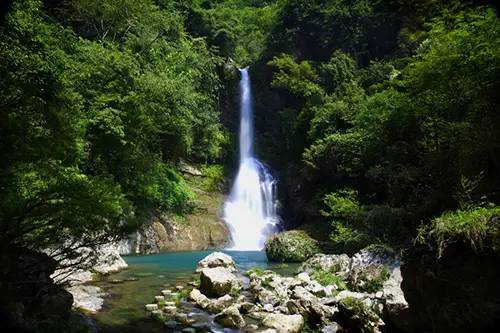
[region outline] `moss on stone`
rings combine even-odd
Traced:
[[[320,251],[317,241],[313,239],[303,231],[299,230],[292,230],[294,231],[289,231],[278,234],[270,238],[265,244],[265,248],[268,260],[280,262],[301,262],[306,260],[315,254],[320,252]]]
[[[339,322],[342,326],[349,327],[349,331],[364,333],[372,333],[374,328],[379,321],[379,317],[360,300],[356,299],[352,297],[346,297],[339,302],[339,313],[340,317],[338,318]]]

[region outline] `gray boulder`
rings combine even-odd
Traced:
[[[415,331],[416,327],[413,316],[410,311],[409,306],[404,296],[401,286],[402,278],[400,268],[398,267],[393,270],[389,279],[384,283],[383,290],[383,297],[385,300],[384,313],[386,317],[395,327],[404,332],[410,332]]]
[[[245,326],[246,324],[237,307],[235,306],[231,306],[224,310],[220,313],[215,316],[214,321],[225,327],[234,328],[241,328]]]
[[[230,293],[232,289],[241,289],[241,282],[236,277],[229,269],[222,267],[216,267],[214,268],[205,268],[201,270],[200,277],[200,288],[201,292],[207,296],[212,297],[218,297],[223,296]]]
[[[231,256],[228,255],[221,252],[214,252],[207,256],[198,263],[197,267],[196,272],[201,272],[204,268],[208,268],[223,267],[233,272],[237,271],[235,263]]]
[[[263,323],[265,326],[276,330],[279,333],[301,333],[305,323],[304,318],[300,315],[290,315],[278,314],[270,313],[264,318]]]

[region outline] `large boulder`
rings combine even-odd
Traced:
[[[339,310],[334,319],[338,323],[343,327],[348,328],[348,332],[371,333],[378,333],[382,331],[385,325],[381,318],[365,304],[362,300],[352,297],[345,297],[338,302],[338,308]]]
[[[205,268],[201,270],[200,277],[200,288],[201,292],[207,296],[212,297],[219,297],[231,293],[232,290],[241,288],[241,282],[237,278],[228,268],[220,267],[213,268]]]
[[[321,251],[320,250],[318,243],[303,231],[297,230],[293,230],[274,235],[266,241],[265,246],[267,257],[270,261],[285,262],[301,262],[306,260]]]
[[[402,278],[400,268],[398,267],[393,269],[390,278],[383,284],[383,297],[385,301],[384,310],[384,314],[391,325],[403,332],[414,332],[418,327],[413,318],[401,287]]]
[[[23,248],[5,248],[0,255],[0,331],[4,332],[55,332],[62,329],[70,317],[73,300],[73,296],[60,286],[56,285],[51,277],[57,266],[57,262],[46,254]]]
[[[500,326],[500,251],[499,243],[500,235],[500,216],[488,218],[484,218],[484,227],[481,233],[477,230],[467,235],[457,232],[453,233],[455,229],[449,228],[450,232],[429,232],[423,241],[414,245],[405,252],[401,269],[403,279],[401,286],[410,309],[421,326],[414,331],[452,332],[456,333],[475,332],[496,332]],[[474,241],[468,237],[479,237]],[[439,221],[444,224],[449,221]],[[484,232],[488,227],[489,233]]]
[[[344,254],[338,255],[317,254],[302,264],[301,270],[310,274],[314,277],[317,273],[335,275],[343,281],[350,290],[373,293],[381,290],[384,282],[390,275],[390,271],[394,268],[399,266],[400,262],[394,255],[374,247],[362,250],[351,257]]]
[[[205,258],[198,262],[196,272],[201,272],[204,268],[208,268],[223,267],[233,272],[236,271],[236,266],[234,261],[232,257],[228,255],[221,252],[215,252],[205,257]]]
[[[271,313],[266,315],[262,322],[266,326],[270,328],[274,329],[279,333],[301,333],[305,323],[304,318],[300,315],[288,315]]]

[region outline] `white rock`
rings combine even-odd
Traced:
[[[175,306],[168,306],[164,307],[163,311],[167,313],[173,313],[177,311],[177,307]]]
[[[298,274],[297,278],[301,281],[307,284],[309,284],[311,281],[311,279],[308,273],[304,272],[303,272],[299,274]]]
[[[222,267],[226,268],[230,271],[233,272],[237,271],[235,263],[231,256],[228,255],[221,252],[214,252],[207,256],[198,263],[197,267],[196,272],[201,272],[205,268],[209,268]]]
[[[103,297],[106,295],[99,287],[86,285],[77,285],[67,289],[73,296],[73,307],[94,313],[98,311],[102,308],[104,301]]]
[[[210,303],[210,300],[197,289],[193,289],[190,293],[190,299],[196,303],[199,306],[204,309],[207,308]]]
[[[162,290],[161,293],[165,296],[170,296],[172,292],[171,290],[165,289],[166,290]]]
[[[267,327],[275,329],[279,333],[300,333],[304,325],[304,318],[300,315],[289,315],[277,314],[271,313],[266,316],[263,321],[263,325],[267,326]]]
[[[158,304],[146,304],[145,307],[146,311],[152,311],[150,312],[157,310],[158,310]]]
[[[164,302],[165,301],[165,297],[163,296],[155,296],[155,298],[154,298],[156,303]]]
[[[201,270],[200,277],[201,282],[200,285],[200,289],[202,293],[208,296],[223,296],[230,293],[232,289],[241,289],[241,283],[237,279],[235,275],[231,273],[229,269],[222,267],[216,267],[214,268],[205,268]]]

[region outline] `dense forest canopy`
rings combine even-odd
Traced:
[[[193,0],[189,1],[113,0],[21,0],[5,3],[0,30],[0,196],[1,244],[6,247],[51,248],[75,239],[68,254],[78,246],[98,244],[129,233],[147,221],[153,211],[186,213],[194,194],[177,171],[179,162],[233,165],[235,140],[235,68],[250,65],[256,98],[259,153],[275,168],[280,177],[285,219],[289,226],[321,227],[336,250],[352,252],[368,244],[381,243],[399,248],[413,239],[420,225],[449,210],[468,210],[498,204],[500,187],[500,116],[498,112],[500,83],[500,26],[496,9],[481,1],[277,0]]]

